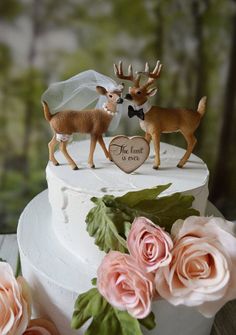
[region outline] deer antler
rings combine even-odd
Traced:
[[[117,77],[121,79],[129,80],[133,82],[135,87],[139,87],[140,76],[139,74],[134,78],[132,65],[130,64],[128,68],[128,75],[124,75],[123,70],[123,66],[122,61],[119,61],[118,67],[115,63],[114,66],[114,72]]]
[[[161,68],[162,70],[162,65],[159,60],[158,60],[154,69],[151,73],[150,70],[150,68],[148,62],[146,62],[145,66],[145,70],[143,71],[139,71],[138,74],[142,74],[148,77],[149,78],[147,82],[143,85],[143,89],[144,87],[146,88],[150,86],[155,80],[156,79],[160,76]]]

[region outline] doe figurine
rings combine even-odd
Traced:
[[[51,114],[47,102],[42,101],[45,119],[49,122],[54,134],[48,145],[49,151],[49,160],[55,165],[59,165],[59,164],[54,155],[55,147],[59,141],[59,148],[64,155],[73,170],[78,170],[77,164],[75,162],[69,154],[67,150],[67,145],[73,133],[87,133],[91,135],[90,150],[88,160],[88,166],[91,168],[95,168],[94,160],[93,157],[97,141],[102,148],[106,157],[111,160],[110,154],[106,147],[103,139],[103,135],[107,130],[113,118],[117,111],[117,105],[123,103],[121,96],[124,87],[120,85],[120,88],[113,91],[107,91],[103,86],[97,86],[96,89],[98,93],[107,97],[107,101],[101,109],[77,110],[67,110],[58,112],[55,114]]]

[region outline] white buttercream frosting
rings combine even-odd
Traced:
[[[72,253],[83,262],[96,269],[100,263],[104,253],[100,251],[94,243],[94,239],[89,236],[86,227],[85,219],[88,212],[94,205],[89,199],[94,196],[101,197],[108,193],[116,196],[120,196],[130,191],[138,190],[163,184],[172,183],[171,187],[164,192],[163,195],[168,195],[178,192],[194,195],[195,199],[192,207],[198,209],[204,215],[208,194],[208,177],[209,173],[207,167],[202,160],[192,154],[189,161],[183,169],[176,168],[176,165],[184,153],[184,150],[167,144],[161,143],[161,166],[159,170],[152,169],[153,161],[153,152],[152,147],[150,158],[137,170],[134,173],[127,175],[112,163],[105,158],[104,154],[98,145],[94,157],[96,169],[89,169],[87,166],[87,159],[90,141],[73,142],[68,148],[68,150],[78,165],[80,169],[76,171],[70,169],[61,153],[56,152],[56,158],[61,165],[55,167],[50,161],[46,170],[49,193],[49,200],[52,210],[52,222],[55,235],[65,248]],[[109,137],[105,141],[107,145],[110,141]]]

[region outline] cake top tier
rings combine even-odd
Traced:
[[[99,195],[112,194],[116,196],[124,194],[128,191],[142,189],[152,187],[163,184],[172,183],[171,187],[166,190],[165,195],[177,192],[183,192],[199,188],[207,183],[209,174],[206,164],[199,158],[192,154],[185,167],[181,169],[176,167],[185,150],[165,143],[161,143],[161,166],[159,170],[152,169],[154,152],[151,144],[150,158],[137,170],[131,174],[126,174],[111,162],[106,159],[99,145],[95,152],[96,169],[91,169],[87,167],[87,162],[88,150],[90,142],[88,139],[84,141],[74,142],[68,147],[68,151],[78,164],[79,170],[74,171],[69,169],[64,157],[58,150],[55,155],[57,160],[60,162],[61,166],[55,166],[49,161],[47,168],[47,173],[51,174],[66,186],[93,195]],[[105,138],[105,142],[107,146],[112,138]]]

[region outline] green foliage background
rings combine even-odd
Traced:
[[[0,232],[14,232],[20,212],[31,198],[46,187],[45,174],[44,170],[48,159],[47,144],[51,136],[49,127],[43,117],[40,102],[41,95],[51,82],[59,81],[90,68],[113,77],[112,65],[120,59],[124,60],[125,66],[132,62],[135,69],[142,69],[146,60],[153,66],[158,58],[164,65],[161,77],[157,83],[159,90],[155,102],[163,106],[176,106],[196,107],[201,96],[208,95],[208,106],[206,115],[197,134],[199,142],[195,151],[209,166],[211,173],[210,185],[211,199],[228,218],[236,218],[236,180],[234,176],[236,165],[236,133],[234,129],[236,117],[235,95],[236,89],[236,3],[232,0],[118,0],[114,1],[102,0],[66,0],[1,0],[0,5]],[[141,133],[137,122],[130,125],[125,117],[116,133],[134,134]],[[181,135],[172,134],[162,136],[162,141],[185,147],[185,143]]]

